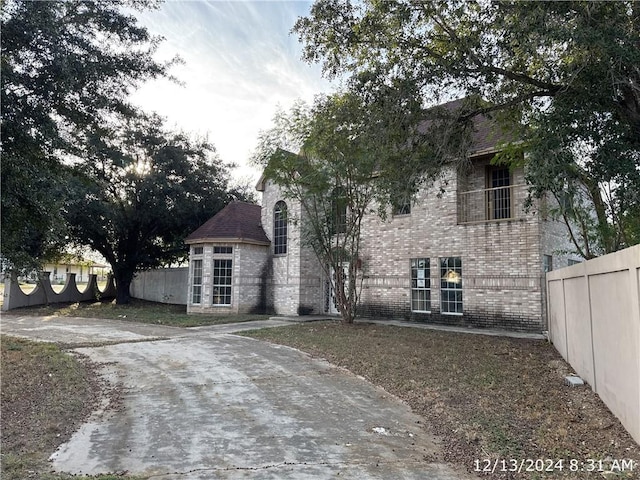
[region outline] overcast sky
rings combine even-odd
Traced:
[[[322,77],[319,65],[309,65],[300,60],[302,48],[295,35],[289,33],[298,17],[308,14],[312,2],[303,1],[209,0],[176,1],[168,0],[159,10],[137,14],[140,20],[153,34],[166,37],[156,56],[160,61],[179,55],[187,63],[174,67],[172,73],[183,82],[183,87],[165,80],[150,82],[134,95],[134,101],[147,110],[153,110],[168,118],[168,126],[207,135],[225,162],[232,162],[241,166],[233,173],[236,178],[251,178],[252,183],[258,180],[259,172],[248,164],[249,155],[255,147],[259,131],[270,128],[272,118],[278,105],[286,109],[298,98],[311,101],[315,94],[332,91],[333,86]]]

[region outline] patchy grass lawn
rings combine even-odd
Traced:
[[[0,442],[1,457],[0,476],[3,480],[16,480],[33,479],[48,480],[88,478],[52,473],[48,458],[59,446],[70,438],[73,433],[96,406],[102,390],[94,370],[88,362],[64,352],[54,345],[45,343],[37,343],[2,335],[0,342],[1,358],[0,412],[2,419]],[[104,480],[135,478],[107,475],[92,478]]]
[[[573,372],[548,342],[365,324],[344,326],[334,322],[318,322],[246,332],[249,336],[297,348],[341,366],[383,388],[407,402],[414,411],[426,418],[427,427],[442,438],[446,461],[463,465],[470,471],[487,466],[491,469],[495,460],[505,460],[507,470],[513,467],[509,460],[524,461],[541,459],[544,463],[530,464],[532,471],[519,473],[503,472],[501,462],[493,473],[478,473],[486,478],[536,479],[541,478],[640,478],[640,448],[588,386],[570,388],[564,385],[564,376]],[[634,460],[635,466],[608,475],[603,472],[569,472],[571,458],[579,462],[580,467],[610,470],[616,460]],[[563,460],[563,471],[555,460]],[[554,460],[551,466],[545,459]]]
[[[238,315],[219,315],[199,314],[187,315],[185,305],[173,305],[133,299],[126,305],[116,305],[114,301],[73,303],[74,304],[52,304],[48,306],[38,306],[15,309],[6,313],[13,315],[48,316],[95,318],[127,320],[137,322],[184,327],[190,327],[243,322],[255,320],[268,319],[269,315],[242,314]]]

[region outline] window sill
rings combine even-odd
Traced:
[[[511,218],[497,219],[486,219],[482,220],[462,221],[457,222],[458,225],[469,225],[490,224],[495,224],[513,222],[518,221],[522,222],[526,219],[522,217],[509,217]]]
[[[453,312],[441,312],[442,315],[460,316],[463,316],[463,313]]]

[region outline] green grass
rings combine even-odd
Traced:
[[[63,351],[53,344],[32,342],[5,336],[0,337],[1,368],[0,380],[2,428],[0,436],[0,477],[4,480],[22,480],[32,478],[42,480],[88,479],[89,477],[52,473],[48,459],[58,446],[69,439],[74,432],[95,407],[100,388],[91,365]],[[101,480],[134,480],[141,477],[127,477],[111,475],[92,477]]]
[[[48,306],[37,306],[12,310],[6,313],[15,315],[72,317],[113,319],[162,325],[185,327],[191,327],[243,322],[268,319],[269,315],[242,314],[236,315],[186,314],[186,306],[165,304],[132,299],[130,303],[125,305],[118,305],[113,301],[76,303],[70,304],[52,304]]]

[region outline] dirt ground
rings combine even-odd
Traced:
[[[505,479],[564,478],[640,478],[640,448],[589,386],[569,387],[564,384],[564,376],[573,372],[550,344],[544,341],[494,337],[375,325],[344,326],[334,323],[315,323],[251,332],[254,337],[295,347],[343,367],[396,395],[408,403],[413,411],[425,417],[427,427],[444,440],[445,460],[463,465],[470,471],[489,478]]]
[[[128,472],[147,478],[189,478],[194,480],[256,478],[268,480],[332,478],[371,479],[389,478],[458,480],[469,477],[457,467],[443,463],[440,446],[422,427],[422,418],[387,392],[341,369],[296,350],[229,334],[227,324],[189,329],[162,327],[166,337],[160,340],[154,335],[129,341],[124,335],[119,343],[101,342],[120,329],[120,333],[131,333],[128,322],[109,320],[91,322],[87,319],[14,317],[10,322],[14,332],[42,339],[44,333],[62,329],[68,341],[91,342],[73,352],[85,355],[102,368],[107,384],[120,386],[122,408],[106,411],[103,406],[55,452],[49,467],[72,474],[96,475],[111,472]],[[9,341],[2,367],[23,363],[35,372],[45,363],[61,363],[64,367],[49,373],[58,381],[47,384],[48,372],[39,384],[56,391],[60,382],[81,390],[83,385],[74,383],[73,367],[55,346]],[[23,462],[22,470],[3,471],[3,478],[59,478],[39,475],[45,466],[34,465],[24,451],[14,453],[14,463]],[[46,394],[35,388],[21,390],[36,404],[47,404]],[[23,411],[11,418],[15,423],[33,421],[31,412]],[[5,443],[11,448],[22,430],[17,426]],[[43,421],[27,433],[35,441],[42,432]],[[47,421],[64,422],[65,410],[58,410]],[[155,325],[138,324],[139,335],[158,329]],[[30,364],[27,358],[33,354],[41,359],[40,366]],[[253,329],[273,325],[273,321],[254,322]],[[42,354],[41,347],[56,354],[53,360]],[[24,382],[15,378],[14,392],[19,392]],[[47,448],[35,448],[42,462]],[[74,391],[66,391],[59,403],[65,398],[74,399]],[[49,414],[47,409],[38,409],[34,415]],[[242,331],[248,324],[234,324]],[[82,414],[77,410],[70,420]]]
[[[68,440],[95,408],[104,392],[94,366],[80,356],[70,356],[54,345],[32,342],[3,335],[0,342],[1,351],[0,402],[2,421],[1,441],[2,465],[1,476],[3,480],[23,480],[28,478],[49,479],[67,477],[49,476],[48,458],[58,445]]]
[[[376,325],[343,326],[335,322],[317,322],[250,332],[254,337],[295,347],[345,368],[404,400],[416,414],[423,416],[425,429],[441,438],[445,461],[460,465],[481,478],[504,479],[580,478],[589,479],[614,478],[640,478],[640,448],[588,386],[570,388],[564,384],[564,376],[573,372],[551,345],[543,341],[472,335]],[[95,403],[101,388],[90,366],[61,352],[54,347],[2,337],[2,478],[15,479],[29,478],[58,479],[63,476],[38,473],[46,470],[48,455],[73,432]]]

